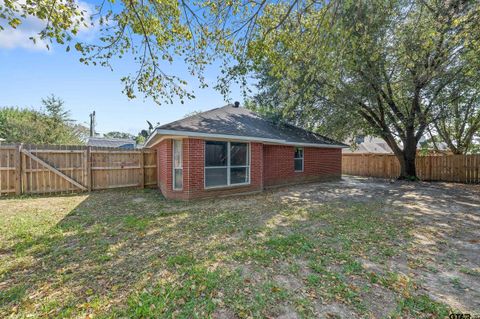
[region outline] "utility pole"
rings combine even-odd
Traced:
[[[90,115],[90,137],[95,137],[95,124],[96,126],[95,119],[95,111],[93,111]]]

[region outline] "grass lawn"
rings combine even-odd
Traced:
[[[191,202],[165,201],[156,190],[126,190],[98,192],[68,196],[12,198],[0,200],[0,317],[111,318],[259,318],[447,318],[452,310],[479,314],[480,269],[478,263],[478,243],[468,241],[478,235],[480,219],[478,193],[462,200],[446,186],[431,187],[405,183],[392,185],[380,182],[352,181],[348,182],[297,186],[252,196]],[[442,196],[457,196],[447,206],[432,210],[428,200],[442,205]],[[448,228],[466,221],[478,228],[464,228],[460,236]],[[459,205],[463,217],[449,215],[452,205]],[[461,247],[454,244],[464,242]]]

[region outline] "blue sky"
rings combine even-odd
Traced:
[[[28,23],[17,31],[0,31],[0,75],[1,101],[0,106],[10,106],[29,107],[39,109],[41,98],[51,94],[61,97],[70,111],[73,119],[81,123],[87,124],[89,120],[89,113],[95,109],[97,116],[97,132],[120,131],[135,134],[146,127],[146,120],[163,124],[181,118],[188,113],[199,110],[206,110],[226,104],[224,97],[213,88],[199,89],[197,81],[189,76],[180,59],[167,69],[175,69],[175,74],[187,80],[195,92],[196,100],[186,101],[183,105],[179,102],[159,106],[151,100],[140,97],[131,101],[121,92],[123,88],[120,78],[136,71],[136,65],[127,58],[114,61],[114,72],[106,68],[82,65],[78,60],[79,56],[73,50],[67,53],[62,47],[54,47],[50,52],[39,46],[34,46],[28,38],[39,28],[35,23]],[[212,88],[219,71],[217,67],[212,66],[205,74]],[[243,100],[239,88],[232,88],[231,101]],[[86,31],[83,37],[94,37],[91,31]]]

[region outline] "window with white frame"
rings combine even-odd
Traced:
[[[183,161],[182,140],[173,140],[173,175],[173,189],[176,190],[181,190],[183,187]]]
[[[303,172],[304,168],[304,149],[300,147],[296,147],[295,149],[294,158],[294,168],[295,172]]]
[[[249,183],[250,164],[249,163],[249,143],[216,141],[205,141],[205,186],[206,188],[245,184]]]

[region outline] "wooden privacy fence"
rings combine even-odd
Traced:
[[[417,176],[422,180],[429,181],[441,181],[467,183],[480,183],[480,155],[440,155],[436,156],[417,156],[416,163]],[[400,165],[395,155],[387,154],[343,154],[342,159],[342,174],[386,178],[397,178],[400,173]]]
[[[126,187],[148,187],[157,185],[156,151],[152,150],[127,150],[107,148],[98,148],[82,146],[20,145],[0,145],[0,195],[13,194],[35,194],[58,193],[85,191]]]

